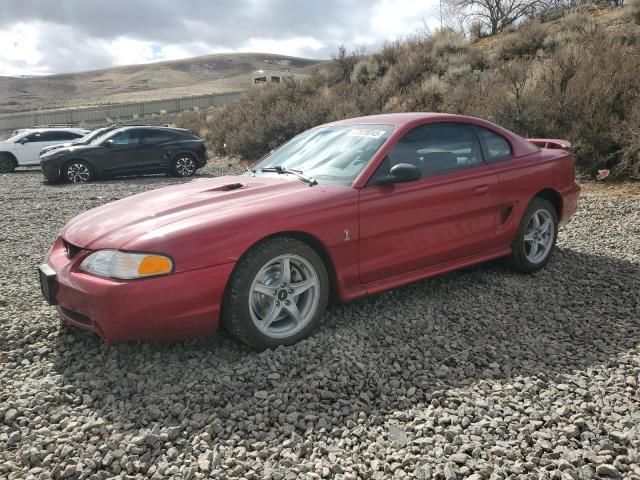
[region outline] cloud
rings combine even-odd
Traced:
[[[424,21],[436,24],[437,0],[328,0],[318,1],[284,0],[193,0],[184,3],[173,0],[112,0],[108,2],[80,0],[22,0],[18,2],[0,1],[0,75],[35,74],[71,72],[119,65],[175,59],[220,52],[263,52],[328,59],[341,43],[351,47],[364,46],[374,50],[385,41],[409,35],[422,26]]]

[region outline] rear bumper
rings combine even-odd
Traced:
[[[198,156],[198,168],[200,168],[204,167],[207,163],[207,158],[205,153],[204,155]]]
[[[577,211],[578,207],[579,193],[580,195],[581,188],[578,184],[574,183],[572,187],[563,192],[562,193],[563,202],[562,214],[559,220],[559,225],[564,225],[568,223]]]
[[[86,253],[81,253],[69,261],[59,238],[47,257],[46,262],[56,273],[53,291],[58,310],[64,322],[95,333],[108,342],[118,342],[138,340],[161,341],[176,341],[213,335],[218,327],[222,299],[227,280],[233,268],[233,263],[159,277],[130,281],[118,281],[90,275],[77,269]]]

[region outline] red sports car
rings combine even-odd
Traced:
[[[559,227],[576,212],[579,188],[574,179],[574,161],[568,142],[547,139],[527,140],[489,122],[470,117],[429,113],[409,113],[361,117],[320,126],[302,133],[269,154],[243,175],[201,179],[129,197],[85,212],[67,223],[39,270],[44,297],[58,308],[64,322],[98,333],[105,341],[152,340],[170,341],[214,334],[221,321],[234,336],[254,347],[267,348],[293,343],[309,335],[318,326],[329,299],[343,302],[498,257],[510,257],[515,268],[526,273],[540,269],[550,260]]]

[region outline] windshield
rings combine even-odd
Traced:
[[[29,132],[25,130],[23,130],[16,134],[5,140],[5,142],[15,142],[25,136]]]
[[[113,137],[113,136],[123,130],[119,129],[115,129],[117,130],[111,130],[107,132],[103,135],[98,135],[97,138],[93,139],[90,144],[90,145],[94,146],[103,144],[108,139]]]
[[[79,138],[78,143],[85,144],[85,145],[90,143],[97,138],[98,138],[104,133],[106,129],[105,128],[101,128],[93,131],[89,133],[80,139]]]
[[[297,171],[320,182],[324,181],[350,185],[364,168],[375,153],[388,138],[393,131],[395,127],[391,125],[352,124],[354,125],[334,125],[317,127],[302,133],[272,152],[266,157],[254,166],[255,173],[273,175],[273,172],[261,172],[261,170],[276,167]]]

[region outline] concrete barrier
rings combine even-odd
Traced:
[[[0,114],[0,131],[10,131],[20,128],[27,128],[39,125],[68,124],[73,125],[80,125],[85,122],[89,123],[103,121],[107,119],[123,119],[139,117],[144,117],[145,115],[158,114],[162,111],[173,113],[196,109],[204,109],[214,106],[222,107],[238,100],[243,92],[231,92],[167,99],[106,105],[59,110],[50,110],[34,111],[4,114]]]

